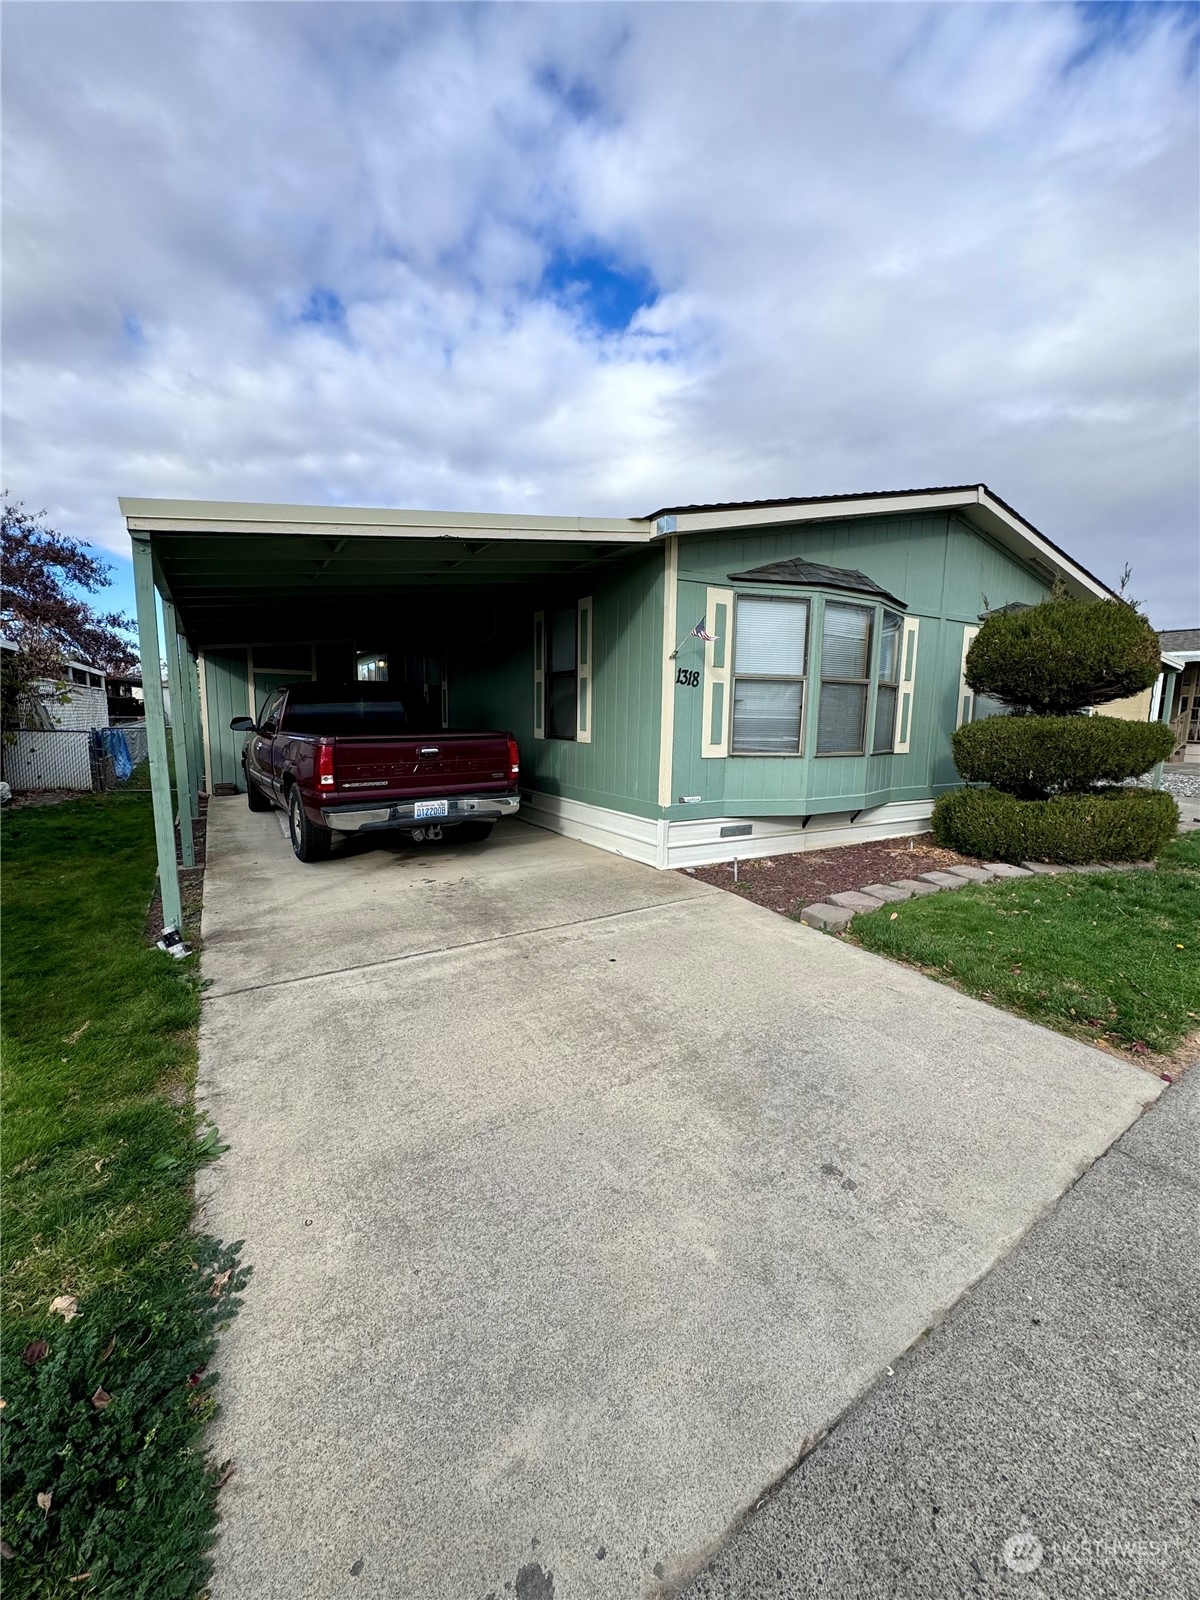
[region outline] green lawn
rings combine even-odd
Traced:
[[[214,1498],[212,1479],[194,1448],[211,1402],[211,1378],[188,1379],[209,1358],[213,1320],[227,1312],[238,1272],[213,1285],[213,1274],[232,1265],[229,1254],[189,1233],[192,1173],[213,1147],[198,1141],[192,1101],[200,988],[194,961],[179,963],[145,944],[144,925],[154,882],[154,840],[149,795],[117,793],[4,814],[3,1288],[5,1541],[14,1553],[2,1567],[6,1595],[191,1596],[203,1580]],[[48,1309],[55,1296],[74,1296],[79,1314],[68,1321]]]
[[[854,919],[851,936],[868,949],[910,963],[973,994],[1065,1032],[1156,1052],[1169,1052],[1200,1029],[1200,832],[1176,839],[1153,870],[1004,880],[917,899]]]

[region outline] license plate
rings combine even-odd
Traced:
[[[415,803],[414,814],[416,820],[444,817],[448,816],[448,801],[443,799]]]

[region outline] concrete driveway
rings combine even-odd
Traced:
[[[681,1584],[853,1400],[1001,1256],[1158,1093],[1150,1076],[719,891],[511,822],[483,846],[427,848],[358,841],[318,867],[295,863],[276,819],[229,799],[209,807],[201,1095],[232,1149],[203,1179],[204,1225],[226,1238],[243,1238],[256,1275],[221,1353],[225,1410],[213,1448],[237,1462],[223,1498],[214,1600],[341,1596],[537,1600],[651,1596]]]

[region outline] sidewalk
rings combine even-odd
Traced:
[[[1198,1066],[1091,1168],[1042,1223],[827,1438],[686,1591],[686,1600],[777,1600],[804,1595],[946,1600],[951,1596],[1012,1595],[1031,1600],[1151,1600],[1200,1595],[1200,1497],[1196,1476],[1200,1427],[1200,1298],[1197,1263],[1200,1222],[1200,1071]]]

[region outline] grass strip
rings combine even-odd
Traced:
[[[150,796],[118,793],[12,812],[4,817],[3,1276],[3,1587],[10,1596],[118,1595],[134,1599],[194,1595],[204,1581],[215,1513],[216,1474],[203,1461],[200,1436],[214,1405],[209,1364],[216,1326],[233,1311],[244,1278],[233,1251],[190,1232],[192,1174],[218,1148],[212,1135],[200,1140],[192,1104],[200,985],[194,962],[179,963],[145,944],[144,922],[156,875]]]
[[[869,950],[916,965],[930,976],[955,983],[966,992],[1073,1035],[1140,1050],[1168,1053],[1200,1028],[1200,833],[1174,840],[1152,870],[1008,879],[918,899],[854,918],[851,937]]]

